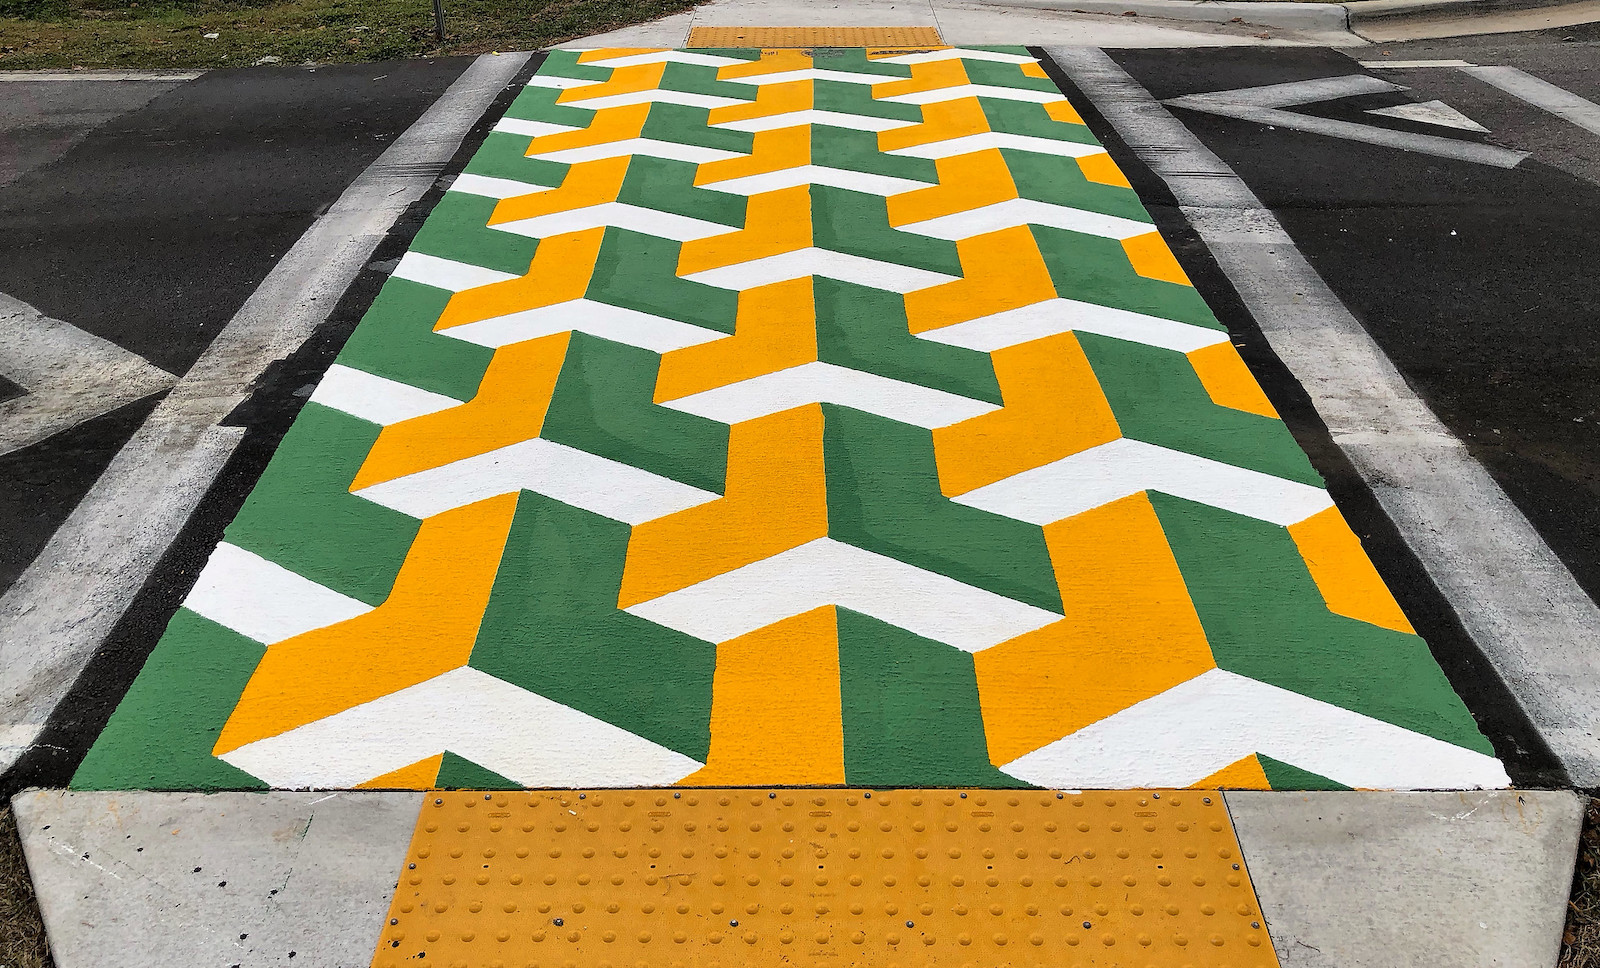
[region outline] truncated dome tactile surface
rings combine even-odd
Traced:
[[[1210,791],[1095,792],[906,790],[698,790],[436,792],[426,798],[373,964],[567,967],[805,965],[1052,965],[1268,966],[1277,964],[1221,795]]]

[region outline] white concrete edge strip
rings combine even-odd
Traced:
[[[367,168],[281,259],[198,360],[115,457],[45,547],[0,600],[0,727],[43,724],[129,604],[211,485],[244,434],[244,428],[218,425],[249,394],[254,380],[272,361],[288,356],[322,324],[400,214],[427,191],[473,125],[532,55],[523,53],[479,56],[439,99]],[[0,771],[10,767],[16,756],[1,754]]]
[[[1220,669],[1212,669],[999,767],[1003,772],[1040,786],[1117,789],[1191,785],[1256,752],[1298,766],[1350,787],[1370,789],[1499,788],[1511,783],[1498,759],[1286,689]],[[1205,735],[1199,735],[1187,724],[1206,723]]]
[[[418,792],[265,792],[261,793],[75,792],[29,790],[11,800],[57,968],[161,968],[203,965],[370,965],[425,794]]]
[[[0,455],[20,450],[95,417],[171,386],[178,378],[120,346],[63,321],[48,317],[27,303],[0,292],[0,375],[28,391],[23,395],[0,403]]]
[[[1600,105],[1514,67],[1506,66],[1463,66],[1462,71],[1551,114],[1558,116],[1596,135],[1600,135]]]
[[[824,537],[626,609],[629,613],[708,641],[720,643],[813,609],[835,603],[968,652],[973,653],[1062,620],[1062,616],[858,547]]]
[[[345,621],[371,611],[372,607],[302,576],[249,551],[224,541],[215,548],[182,606],[204,617],[267,646],[310,631]]]
[[[1237,176],[1105,53],[1095,48],[1050,48],[1049,53],[1150,168],[1168,184],[1184,213],[1240,295],[1276,354],[1304,387],[1326,425],[1483,652],[1579,786],[1600,784],[1600,611],[1512,501],[1422,401],[1294,245],[1288,233]],[[1283,293],[1304,294],[1291,302]]]
[[[537,787],[609,787],[671,785],[703,767],[702,763],[582,712],[464,665],[434,678],[327,717],[221,754],[219,758],[273,786],[337,788],[354,786],[448,750],[513,781]],[[484,729],[485,721],[540,724],[536,730]]]
[[[0,71],[0,82],[65,82],[69,81],[96,82],[185,82],[201,77],[207,71],[139,71],[93,70],[63,72],[59,71],[40,70],[36,71]]]

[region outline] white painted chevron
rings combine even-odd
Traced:
[[[390,274],[395,278],[404,279],[452,292],[457,292],[518,278],[511,274],[483,267],[428,255],[414,251],[407,251]]]
[[[881,58],[876,62],[894,64],[911,65],[952,60],[966,60],[1016,64],[1020,65],[1037,62],[1037,58],[1006,52],[961,48],[944,48],[935,50],[919,51]]]
[[[696,771],[704,764],[608,723],[467,666],[320,720],[246,745],[219,757],[276,788],[347,789],[448,750],[515,782],[531,787],[611,787],[672,784]],[[493,724],[537,724],[536,728],[500,728]]]
[[[836,604],[972,653],[1060,620],[1062,616],[851,545],[823,538],[627,609],[630,613],[709,641],[722,642],[818,607]]]
[[[666,103],[708,109],[750,103],[754,98],[738,98],[657,88],[638,91],[570,99],[561,103],[565,106],[593,109],[599,109],[642,104]]]
[[[336,363],[326,372],[311,396],[310,401],[383,426],[458,406],[462,401]]]
[[[573,126],[543,121],[506,117],[495,123],[494,131],[532,137],[540,137],[548,135],[573,131],[582,129]]]
[[[951,498],[956,502],[1034,524],[1046,525],[1145,490],[1154,490],[1282,526],[1293,524],[1333,505],[1324,489],[1124,437]]]
[[[837,404],[928,429],[946,426],[999,409],[991,403],[824,362],[809,362],[663,403],[666,407],[706,417],[729,425],[812,403]]]
[[[532,439],[355,491],[360,497],[419,519],[496,496],[528,490],[632,526],[717,499],[722,496],[613,460],[544,439]]]
[[[918,334],[922,339],[985,352],[990,352],[1057,334],[1074,331],[1087,332],[1185,353],[1229,340],[1227,332],[1071,299],[1053,298],[1037,303]]]
[[[1216,668],[1000,767],[1005,773],[1046,788],[1125,788],[1180,787],[1194,784],[1246,756],[1260,753],[1351,787],[1367,789],[1446,789],[1507,787],[1511,781],[1497,759],[1305,696]]]
[[[936,272],[813,247],[689,274],[685,278],[720,288],[740,291],[777,282],[813,276],[820,276],[902,294],[952,281],[955,277]]]
[[[578,332],[660,353],[726,338],[725,333],[627,308],[584,298],[487,319],[442,330],[442,335],[488,347],[498,347],[563,332]]]
[[[550,190],[552,186],[547,186],[511,179],[464,173],[457,176],[451,183],[449,191],[498,199],[526,196]]]
[[[882,74],[872,74],[816,68],[806,68],[722,79],[732,83],[760,86],[772,84],[785,84],[797,81],[830,81],[870,86],[890,82],[903,81],[909,79]]]
[[[526,86],[531,87],[553,88],[562,90],[595,85],[603,82],[598,80],[568,77],[551,74],[536,73],[528,79]]]
[[[921,122],[866,115],[860,115],[824,110],[807,109],[714,124],[710,127],[752,132],[756,132],[807,125],[815,125],[875,132],[912,126]]]
[[[542,238],[600,227],[612,226],[682,242],[735,232],[736,227],[626,203],[612,201],[594,205],[554,212],[536,217],[491,225],[494,229],[535,238]]]
[[[953,241],[1023,225],[1040,225],[1114,239],[1123,239],[1156,231],[1151,223],[1023,198],[1015,198],[993,204],[897,227],[902,231]]]
[[[1085,157],[1106,153],[1103,146],[1056,139],[992,131],[952,138],[886,151],[884,154],[932,159],[940,159],[992,149],[1008,149],[1069,158]]]
[[[966,98],[977,97],[1037,103],[1041,104],[1066,101],[1065,97],[1058,92],[1006,86],[975,84],[970,83],[882,97],[878,99],[889,103],[922,104],[937,103]]]
[[[699,186],[713,191],[749,196],[804,185],[821,185],[885,197],[930,187],[930,183],[893,176],[809,164],[719,181],[710,181]]]
[[[224,541],[217,545],[183,604],[189,610],[251,639],[269,645],[367,613],[372,607],[302,576],[249,551]]]
[[[536,145],[530,147],[529,157],[566,164],[628,156],[640,155],[699,164],[745,156],[741,153],[706,147],[646,138],[634,138],[550,151],[538,151]]]

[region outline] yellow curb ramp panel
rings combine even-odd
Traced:
[[[511,966],[518,968],[728,968],[781,965],[992,968],[996,966],[1229,966],[1243,968],[1278,965],[1221,794],[1211,790],[1074,792],[988,790],[697,789],[429,793],[426,797],[372,965]]]
[[[691,28],[687,46],[691,48],[753,48],[776,49],[827,47],[905,48],[917,49],[944,46],[938,30],[931,26],[870,27],[729,27],[707,26]]]

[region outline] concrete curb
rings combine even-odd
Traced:
[[[1053,10],[1065,13],[1128,14],[1178,21],[1227,23],[1237,18],[1251,25],[1301,31],[1349,31],[1363,25],[1405,22],[1454,20],[1491,13],[1559,8],[1573,4],[1574,0],[1551,4],[1548,0],[1352,0],[1344,3],[1300,2],[1293,0],[981,0],[985,5]]]

